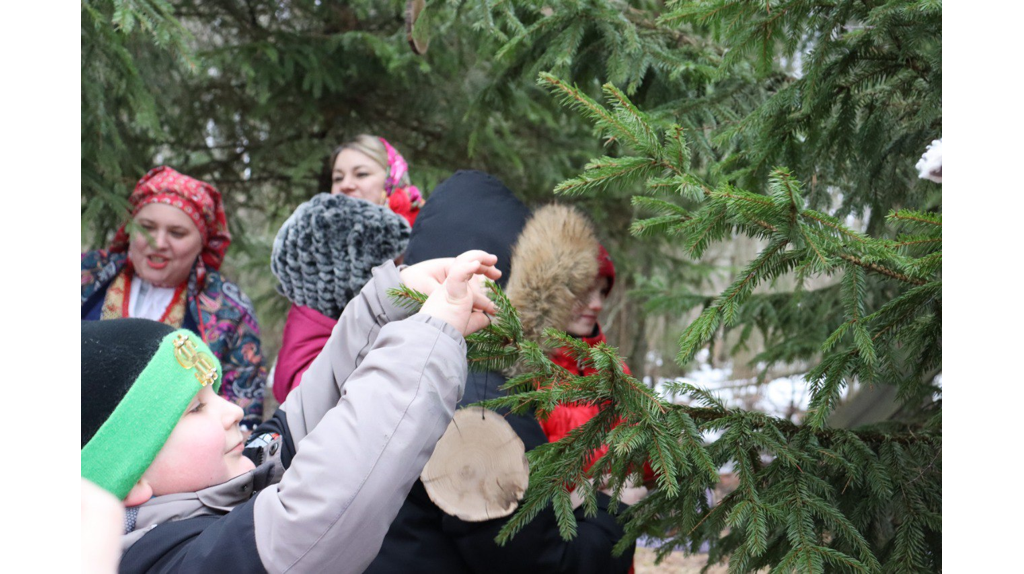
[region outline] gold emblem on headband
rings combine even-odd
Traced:
[[[203,387],[215,383],[218,377],[215,363],[212,357],[205,353],[198,350],[194,343],[184,334],[179,334],[174,342],[174,355],[181,366],[186,369],[196,369],[195,376]]]

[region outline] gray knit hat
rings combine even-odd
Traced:
[[[338,318],[345,306],[371,278],[371,269],[404,253],[410,236],[410,227],[404,219],[386,207],[341,195],[321,193],[299,206],[279,230],[273,245],[271,269],[279,281],[278,291],[294,303],[309,307],[331,318]]]

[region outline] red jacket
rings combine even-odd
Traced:
[[[555,407],[547,419],[539,421],[544,432],[550,442],[554,442],[564,437],[572,430],[584,424],[598,414],[602,407],[598,405],[583,403],[573,403],[571,404],[561,404]],[[578,362],[569,355],[567,348],[563,347],[554,351],[551,357],[553,362],[579,376],[586,376],[597,372],[591,367],[581,368]],[[590,337],[579,338],[591,347],[607,341],[598,324],[596,336]],[[588,469],[609,450],[607,445],[603,445],[595,450],[590,461],[585,468]],[[652,480],[654,475],[649,463],[644,464],[644,480]],[[624,362],[622,366],[624,372],[631,375],[631,370]],[[622,422],[621,418],[616,425]]]
[[[540,421],[542,427],[550,442],[555,442],[567,435],[571,430],[580,426],[598,414],[601,407],[593,404],[579,403],[556,406],[547,419]],[[551,356],[552,361],[576,375],[585,376],[595,373],[595,369],[590,367],[582,368],[577,361],[570,356],[566,347],[555,350]],[[598,325],[596,335],[592,337],[581,337],[580,339],[591,347],[607,341]],[[607,446],[603,445],[596,453],[591,465],[607,451]],[[624,363],[623,368],[628,375],[632,373]]]

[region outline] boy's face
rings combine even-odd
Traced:
[[[242,454],[244,444],[243,437],[238,425],[243,413],[241,408],[217,395],[211,386],[206,386],[199,391],[175,427],[167,441],[143,476],[152,488],[154,496],[195,491],[224,482],[253,469],[255,464]]]

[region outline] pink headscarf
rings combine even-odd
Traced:
[[[388,155],[388,172],[384,187],[388,198],[397,190],[405,190],[413,207],[419,207],[423,205],[423,200],[419,189],[415,186],[411,185],[402,187],[400,183],[402,179],[409,171],[407,163],[402,155],[383,138],[379,138],[386,150]]]
[[[135,216],[143,206],[153,203],[170,205],[179,209],[189,216],[198,229],[203,240],[203,249],[197,262],[197,278],[202,286],[208,268],[215,270],[219,269],[231,240],[220,193],[210,184],[180,173],[167,166],[161,166],[151,170],[138,182],[129,199],[132,206],[131,217]],[[130,240],[125,223],[117,232],[109,248],[112,253],[128,251]]]

